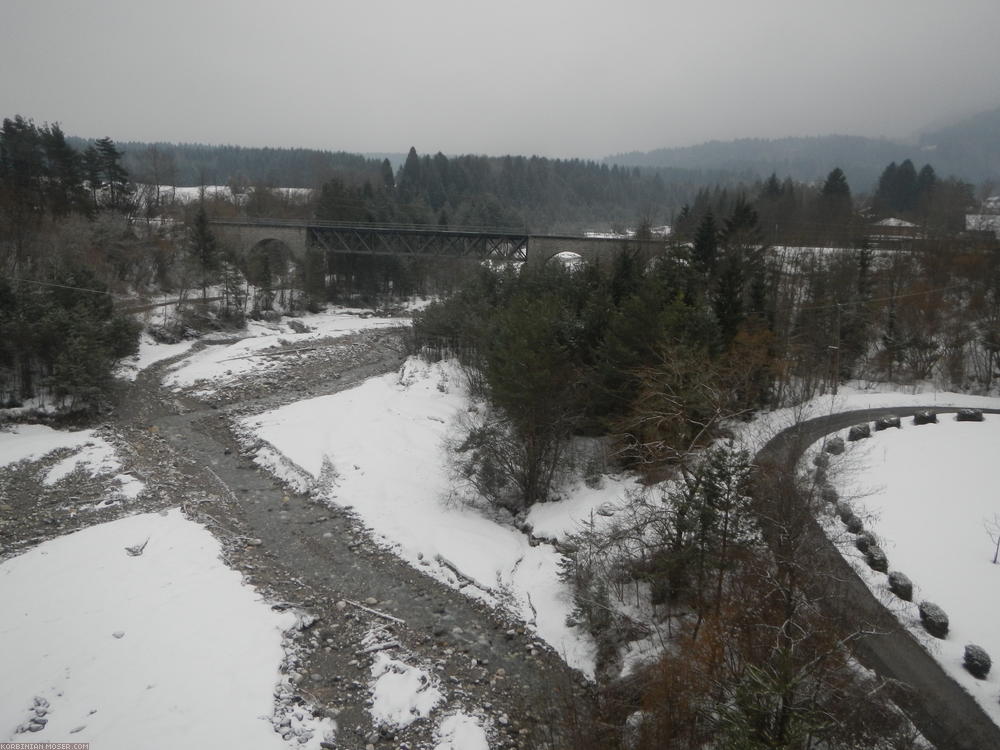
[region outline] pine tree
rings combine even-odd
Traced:
[[[384,187],[389,190],[395,189],[395,178],[391,164],[388,158],[385,158],[382,162],[380,167],[383,186]]]
[[[219,264],[219,257],[216,239],[210,228],[204,205],[200,205],[194,218],[191,229],[190,238],[190,253],[200,274],[203,301],[207,301],[207,290],[212,273],[218,270]]]
[[[103,184],[107,189],[107,195],[105,205],[115,210],[128,211],[131,207],[129,199],[132,191],[129,181],[129,175],[122,164],[123,152],[119,151],[111,138],[105,137],[96,142],[96,150],[99,160],[101,174],[103,178]]]
[[[718,253],[718,231],[713,214],[710,209],[699,224],[695,234],[692,254],[696,269],[703,274],[710,275],[714,272]]]
[[[65,136],[58,124],[54,124],[40,131],[48,167],[47,193],[50,211],[56,216],[63,216],[73,211],[89,212],[89,207],[83,185],[81,157],[66,141]]]

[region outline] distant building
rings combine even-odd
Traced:
[[[887,218],[873,224],[869,234],[869,239],[874,242],[891,242],[919,238],[923,236],[919,226],[911,222],[896,218]]]
[[[966,230],[980,232],[989,232],[996,236],[1000,236],[1000,213],[994,214],[984,213],[986,214],[966,214]]]

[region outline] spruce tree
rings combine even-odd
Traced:
[[[696,269],[703,274],[711,275],[715,268],[718,252],[718,229],[712,213],[710,209],[699,224],[695,234],[693,246],[693,259]]]
[[[103,182],[107,189],[106,205],[115,210],[127,211],[130,207],[129,197],[132,191],[129,181],[129,175],[122,164],[123,152],[119,151],[111,138],[105,137],[96,142],[96,150],[99,158],[100,172],[103,178]]]
[[[210,228],[207,215],[203,203],[198,209],[193,221],[190,234],[190,253],[200,274],[203,301],[207,301],[207,289],[211,276],[219,268],[219,257],[216,239]]]

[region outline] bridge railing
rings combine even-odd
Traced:
[[[288,219],[248,218],[246,219],[210,219],[208,223],[216,225],[302,228],[323,228],[368,231],[404,231],[436,233],[459,233],[482,234],[522,237],[528,234],[526,228],[512,227],[491,227],[467,225],[453,225],[443,226],[422,224],[346,222],[305,219]]]

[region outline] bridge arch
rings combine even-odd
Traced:
[[[549,257],[545,262],[545,267],[561,267],[571,272],[580,270],[591,262],[577,251],[566,250],[557,253]]]

